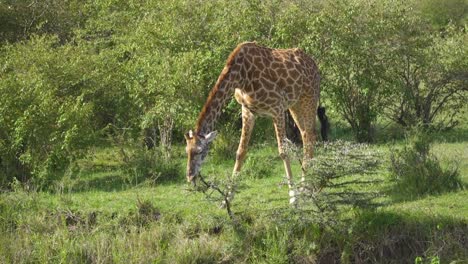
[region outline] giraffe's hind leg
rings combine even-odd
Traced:
[[[317,105],[317,101],[312,97],[303,97],[302,99],[289,109],[292,116],[301,133],[303,144],[303,162],[302,160],[303,169],[307,169],[313,157],[314,153],[314,146],[316,138],[315,131],[316,117]],[[305,180],[305,176],[303,171],[302,176],[302,182],[306,181]]]

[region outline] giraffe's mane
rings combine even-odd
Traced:
[[[228,58],[224,68],[219,77],[216,83],[210,92],[206,101],[199,115],[195,130],[197,133],[200,132],[201,126],[203,121],[210,109],[210,107],[221,85],[221,84],[228,74],[231,67],[237,55],[245,44],[255,44],[255,42],[245,42],[240,44],[231,52],[231,53]]]

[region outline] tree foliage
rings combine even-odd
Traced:
[[[5,62],[1,70],[0,89],[1,96],[0,101],[0,159],[1,163],[0,172],[4,181],[16,177],[26,180],[31,174],[40,178],[50,177],[56,171],[65,169],[72,159],[77,157],[78,153],[94,142],[95,136],[93,123],[88,121],[97,109],[91,99],[96,97],[91,89],[92,85],[84,77],[89,69],[87,54],[77,54],[75,48],[71,46],[61,46],[54,48],[57,43],[57,38],[44,36],[45,37],[34,37],[28,42],[22,45],[14,46],[8,45],[3,47],[2,54]]]
[[[424,21],[419,20],[412,23],[408,21],[399,25],[399,33],[394,40],[397,44],[392,50],[392,57],[386,61],[389,70],[386,78],[390,89],[395,92],[388,97],[389,101],[386,108],[386,115],[392,120],[405,127],[421,124],[434,127],[449,128],[458,124],[458,119],[463,113],[463,105],[467,98],[468,76],[468,49],[465,44],[467,40],[466,29],[448,25],[446,31],[429,33],[425,32],[425,25]]]

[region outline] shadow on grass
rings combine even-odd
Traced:
[[[447,131],[438,132],[433,134],[434,139],[436,142],[455,143],[459,143],[468,142],[468,128],[463,128],[459,127],[461,128],[454,128]]]
[[[382,194],[390,198],[389,204],[396,204],[406,202],[411,202],[416,201],[423,200],[429,197],[434,197],[461,192],[468,189],[468,184],[461,182],[459,188],[448,190],[441,191],[436,193],[416,193],[418,192],[410,193],[401,191],[401,186],[397,184],[395,180],[393,180],[392,185],[387,187],[382,190]]]
[[[438,217],[419,214],[415,215],[381,211],[365,211],[357,216],[357,218],[351,223],[352,229],[352,243],[349,249],[354,258],[365,261],[360,263],[415,263],[416,258],[427,261],[439,259],[441,263],[448,263],[454,260],[468,259],[468,249],[465,244],[468,237],[468,225],[467,221],[444,217]]]
[[[271,256],[287,256],[287,263],[415,263],[415,259],[421,259],[420,263],[435,263],[430,261],[440,260],[436,263],[450,263],[454,261],[466,260],[468,256],[468,249],[465,245],[468,238],[468,223],[464,220],[420,214],[399,213],[380,210],[356,210],[351,217],[344,220],[338,219],[333,226],[325,227],[319,218],[312,217],[306,212],[287,208],[283,210],[257,211],[245,211],[238,214],[238,222],[234,230],[240,244],[239,247],[249,249],[249,252],[255,252],[264,254],[252,254],[249,259],[261,262],[272,262]],[[308,259],[316,261],[312,262],[299,261]],[[309,248],[312,243],[314,248]]]

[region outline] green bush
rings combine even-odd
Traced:
[[[458,167],[454,166],[446,169],[442,168],[439,161],[434,155],[430,153],[431,139],[429,135],[422,133],[418,133],[410,138],[409,142],[403,149],[396,151],[391,155],[391,166],[390,168],[391,176],[396,182],[393,190],[400,196],[411,198],[416,198],[426,195],[437,194],[462,189],[463,185],[459,173]]]

